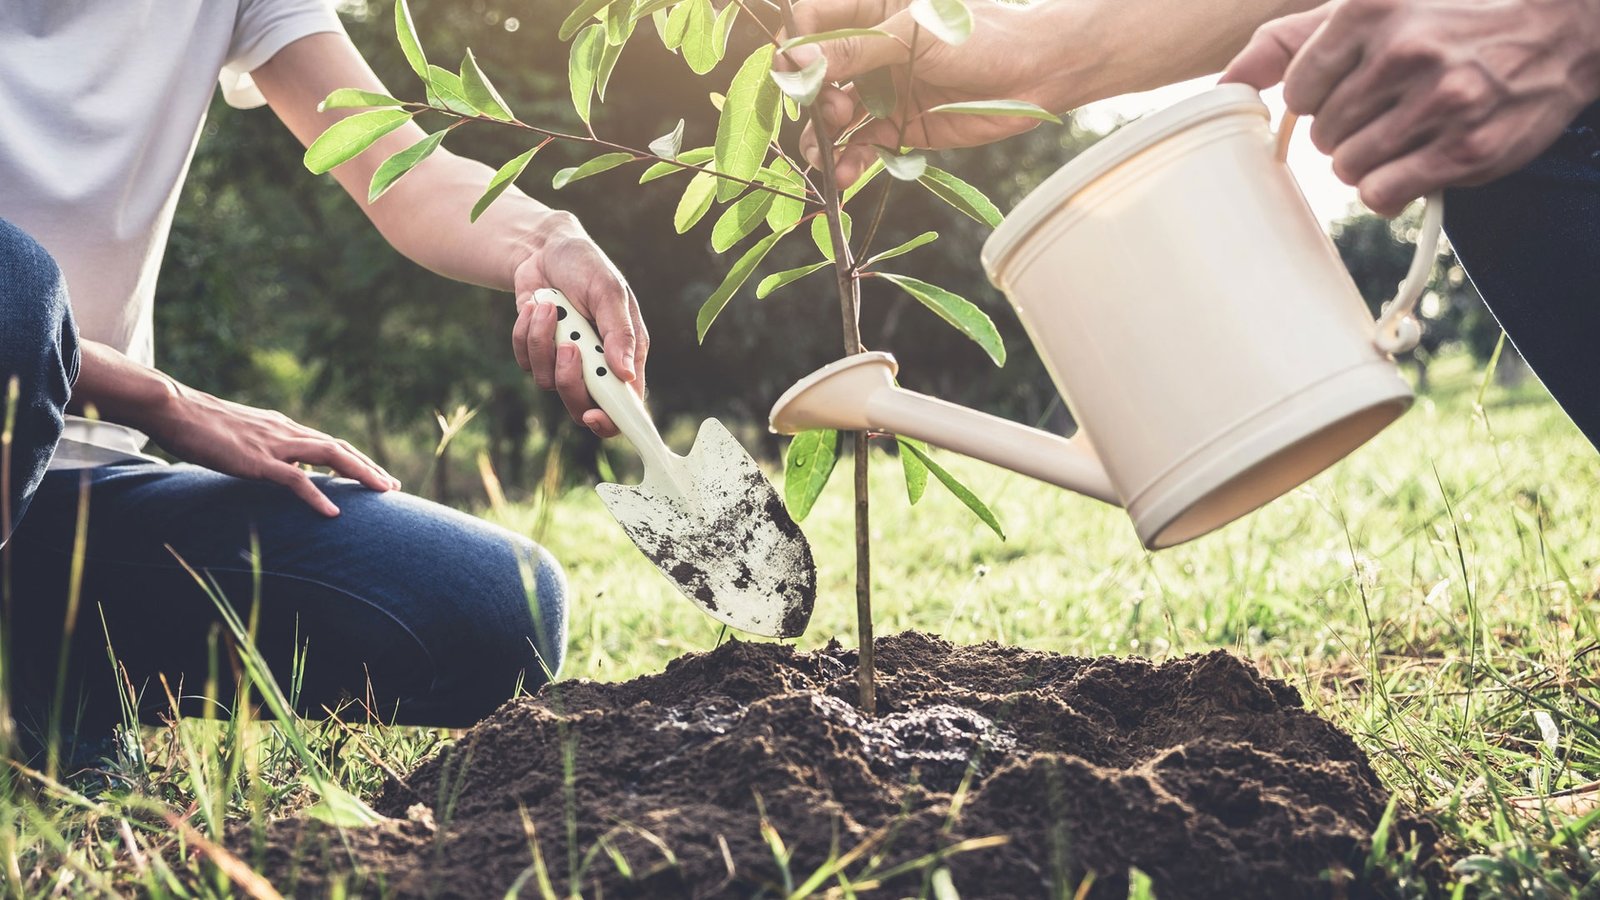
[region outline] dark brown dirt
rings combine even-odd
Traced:
[[[1296,690],[1222,651],[1155,664],[1139,659],[1082,659],[989,644],[960,648],[925,634],[904,633],[878,641],[880,717],[866,720],[852,706],[854,652],[834,647],[804,655],[782,645],[735,643],[673,661],[664,673],[620,684],[564,682],[506,706],[382,795],[377,806],[399,821],[341,837],[324,826],[295,819],[274,824],[260,860],[276,883],[303,896],[322,896],[332,876],[371,894],[497,898],[524,875],[523,897],[540,895],[530,847],[536,843],[558,893],[579,868],[587,897],[782,897],[783,875],[763,830],[760,809],[786,849],[795,887],[834,856],[860,848],[846,872],[859,883],[942,849],[955,886],[965,898],[1067,897],[1086,871],[1097,875],[1092,896],[1124,896],[1130,865],[1150,874],[1159,898],[1384,896],[1384,888],[1360,874],[1389,798],[1360,749],[1336,727],[1304,710]],[[917,895],[930,867],[923,864],[864,897]],[[1394,840],[1429,845],[1429,828],[1402,816]],[[961,843],[1001,835],[988,846]]]

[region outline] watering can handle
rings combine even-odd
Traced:
[[[1385,306],[1376,323],[1375,345],[1385,353],[1398,354],[1414,349],[1421,338],[1421,326],[1415,314],[1416,307],[1431,278],[1443,221],[1444,207],[1442,192],[1436,191],[1426,196],[1423,216],[1416,242],[1416,249],[1406,276],[1397,289],[1395,297]],[[1286,163],[1289,146],[1298,118],[1294,113],[1285,112],[1276,134],[1275,157],[1281,163]]]

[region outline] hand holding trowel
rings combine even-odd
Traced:
[[[643,459],[645,473],[639,486],[600,483],[596,488],[606,506],[636,545],[681,592],[713,618],[746,632],[772,637],[794,637],[804,632],[815,600],[815,568],[808,542],[757,465],[719,421],[707,418],[687,456],[677,456],[666,447],[637,393],[607,369],[602,344],[588,321],[556,290],[540,290],[534,298],[557,306],[557,342],[577,344],[587,389],[598,406],[607,413]]]

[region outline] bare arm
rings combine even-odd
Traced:
[[[843,85],[869,71],[890,66],[901,84],[900,105],[891,121],[872,122],[857,132],[838,163],[841,180],[851,182],[875,157],[871,144],[894,145],[903,122],[905,144],[939,148],[978,145],[1021,132],[1039,124],[1033,119],[921,115],[930,106],[964,100],[1021,98],[1057,113],[1122,93],[1148,89],[1220,70],[1265,21],[1314,6],[1313,0],[1236,0],[1227,3],[1196,0],[1047,0],[1025,8],[983,0],[969,4],[976,19],[971,39],[956,48],[942,43],[924,31],[916,35],[915,102],[905,80],[915,28],[906,0],[803,0],[795,6],[797,27],[806,34],[847,27],[877,27],[894,37],[855,37],[798,48],[791,53],[802,66],[820,53],[828,57],[828,80]],[[822,113],[836,132],[864,117],[866,111],[848,89],[827,89],[820,98]],[[817,165],[815,141],[808,129],[801,150]]]
[[[81,413],[91,409],[105,420],[127,425],[148,433],[158,445],[179,458],[229,475],[271,481],[285,486],[321,514],[335,517],[340,511],[315,485],[301,464],[325,466],[372,489],[383,492],[401,486],[385,470],[348,443],[296,423],[280,413],[244,406],[186,387],[165,374],[133,361],[105,344],[83,340],[78,380],[73,388],[71,410]]]
[[[594,407],[583,385],[576,352],[556,354],[553,317],[530,303],[535,289],[558,288],[597,324],[613,370],[640,389],[649,340],[636,299],[620,273],[571,214],[549,208],[513,187],[473,224],[468,214],[490,179],[492,169],[442,148],[422,162],[375,203],[367,203],[369,179],[384,159],[421,139],[425,133],[412,122],[380,139],[371,149],[333,170],[336,179],[391,244],[410,259],[446,277],[515,293],[521,313],[513,343],[517,359],[546,389],[556,388],[575,419],[605,435],[617,433],[607,417]],[[347,37],[331,33],[308,36],[289,45],[251,74],[275,112],[304,145],[352,110],[316,111],[317,104],[334,89],[348,87],[388,93]]]

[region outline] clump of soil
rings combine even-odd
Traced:
[[[932,867],[895,868],[949,847],[942,860],[963,898],[1049,897],[1095,872],[1094,896],[1124,896],[1130,865],[1150,874],[1159,898],[1381,896],[1384,888],[1360,875],[1389,797],[1356,743],[1332,724],[1304,710],[1296,690],[1222,651],[1155,664],[1141,659],[1070,657],[991,644],[959,647],[917,632],[878,641],[880,716],[866,719],[853,708],[855,652],[833,646],[808,654],[777,644],[734,643],[677,659],[663,673],[616,685],[570,680],[510,703],[379,797],[378,809],[398,821],[342,836],[312,821],[290,820],[273,825],[261,861],[279,887],[319,896],[333,879],[385,896],[501,897],[521,877],[524,896],[539,896],[534,845],[560,894],[578,869],[585,897],[781,897],[785,881],[769,835],[781,838],[793,886],[852,850],[846,873],[854,882],[888,879],[871,897],[916,895]],[[1431,843],[1428,828],[1403,817],[1391,832],[1394,841]]]

